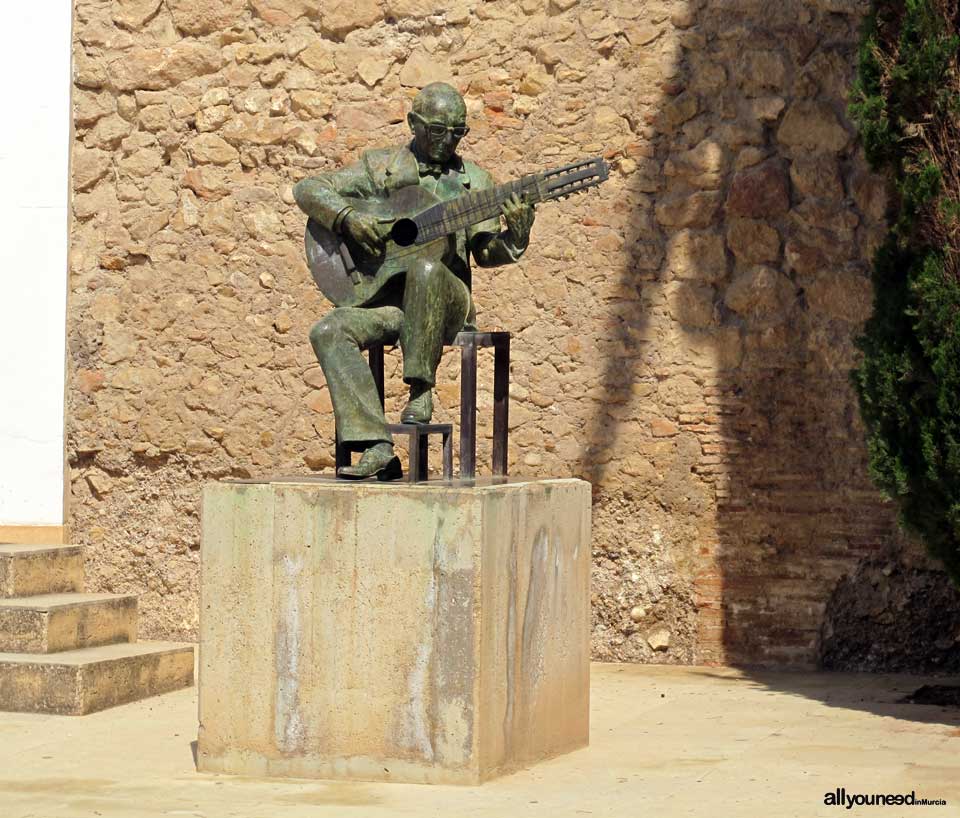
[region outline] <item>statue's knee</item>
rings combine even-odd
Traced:
[[[322,350],[328,348],[333,341],[341,334],[338,320],[331,314],[314,323],[309,332],[309,337],[311,344],[318,356]]]
[[[436,261],[429,259],[417,259],[411,266],[407,274],[408,283],[412,280],[417,283],[424,284],[432,282],[441,276],[444,268],[441,262]]]

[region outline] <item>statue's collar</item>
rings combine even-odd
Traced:
[[[435,163],[426,158],[421,156],[417,151],[415,141],[411,141],[409,149],[417,162],[420,176],[432,175],[437,176],[441,176],[448,171],[452,171],[462,174],[466,174],[462,159],[458,154],[454,154],[451,159],[444,163]]]

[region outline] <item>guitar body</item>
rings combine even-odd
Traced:
[[[401,247],[389,235],[389,227],[399,219],[411,219],[441,200],[435,195],[415,184],[390,192],[384,199],[348,199],[356,211],[376,217],[388,235],[383,252],[377,256],[368,255],[350,236],[338,236],[312,219],[308,220],[305,238],[306,257],[313,279],[323,294],[337,306],[360,306],[373,300],[392,279],[407,272],[415,259],[442,260],[450,249],[451,236],[422,244]]]

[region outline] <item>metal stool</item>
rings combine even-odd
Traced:
[[[481,347],[494,347],[493,441],[492,468],[494,475],[507,475],[509,402],[510,332],[461,332],[454,338],[453,345],[461,347],[461,417],[460,440],[460,476],[466,478],[474,478],[476,471],[476,405],[477,349]]]
[[[428,480],[428,443],[430,434],[440,434],[442,437],[443,479],[451,479],[453,467],[452,424],[388,424],[387,428],[393,434],[400,434],[408,436],[409,442],[409,459],[408,482],[420,482]]]
[[[510,332],[460,332],[451,344],[461,348],[461,417],[460,440],[460,477],[472,479],[476,473],[476,428],[477,348],[494,347],[494,387],[492,468],[494,475],[503,476],[507,474],[509,402]],[[441,434],[443,439],[443,474],[448,480],[452,475],[452,427],[448,424],[392,424],[387,426],[391,434],[408,434],[410,442],[410,461],[408,478],[412,483],[427,479],[428,438],[430,434]],[[368,347],[368,361],[383,407],[385,399],[384,378],[384,346],[379,344]],[[351,464],[351,447],[337,440],[335,453],[336,469]]]
[[[428,479],[429,436],[437,434],[442,435],[442,471],[444,479],[451,479],[453,470],[452,443],[452,424],[387,424],[387,430],[394,435],[407,435],[409,443],[408,448],[409,456],[407,479],[411,483],[422,482]],[[348,444],[337,442],[335,456],[336,468],[351,465],[353,448]]]

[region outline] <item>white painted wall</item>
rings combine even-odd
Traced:
[[[0,525],[62,525],[64,512],[64,390],[68,231],[72,1],[68,0],[34,0],[28,3],[3,3],[3,46],[0,50],[0,100],[4,113],[0,139]]]

